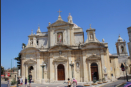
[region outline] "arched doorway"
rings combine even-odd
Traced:
[[[94,80],[98,80],[99,79],[98,70],[98,65],[96,63],[92,63],[91,66],[91,76],[92,82]]]
[[[58,80],[65,80],[65,72],[64,65],[63,64],[59,64],[57,67],[57,70]]]
[[[31,79],[32,81],[32,74],[33,74],[32,70],[34,70],[33,66],[30,66],[28,69],[28,81],[30,77]]]

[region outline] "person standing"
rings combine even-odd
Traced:
[[[7,83],[8,83],[8,87],[11,87],[9,86],[10,84],[9,77]]]
[[[71,87],[71,82],[69,78],[68,79],[68,87]]]
[[[18,77],[18,87],[20,87],[20,79]]]
[[[25,76],[25,87],[27,87],[27,78]]]
[[[77,82],[74,77],[73,82],[73,87],[76,87],[77,86]]]
[[[31,87],[31,78],[29,78],[29,86]]]
[[[23,79],[21,77],[20,81],[21,87],[23,84]]]

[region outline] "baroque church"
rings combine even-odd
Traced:
[[[90,28],[86,30],[87,34],[87,38],[85,42],[84,41],[84,32],[82,28],[76,25],[73,21],[71,14],[69,14],[68,18],[68,22],[63,21],[60,14],[60,10],[59,13],[58,20],[51,24],[50,22],[47,28],[49,30],[46,32],[41,32],[40,28],[39,26],[36,34],[30,33],[32,34],[28,36],[28,42],[27,46],[22,49],[20,53],[21,53],[22,57],[21,70],[21,76],[24,81],[25,77],[29,78],[29,77],[36,83],[48,83],[62,81],[67,81],[68,77],[70,79],[74,78],[79,82],[90,82],[94,80],[97,80],[105,78],[105,79],[110,81],[120,77],[121,73],[121,69],[120,66],[123,61],[124,60],[129,62],[129,57],[127,53],[126,44],[124,40],[119,36],[118,40],[116,44],[117,51],[118,55],[113,55],[109,53],[108,45],[109,44],[104,42],[103,38],[101,43],[97,38],[95,33],[96,29],[91,28],[90,24]],[[128,74],[130,74],[130,68],[128,68]],[[122,57],[124,54],[125,58]]]

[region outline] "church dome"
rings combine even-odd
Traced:
[[[118,42],[122,42],[123,40],[120,36],[119,34]]]

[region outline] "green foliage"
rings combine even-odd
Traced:
[[[1,75],[4,75],[4,67],[1,66]]]
[[[15,85],[17,82],[14,78],[11,82],[11,85]]]
[[[27,44],[22,43],[22,47],[23,49],[23,45],[25,49],[26,45]]]
[[[99,79],[99,83],[101,80],[102,79]]]
[[[96,83],[96,80],[93,80],[93,83]]]
[[[102,78],[102,81],[105,81],[105,78]]]

